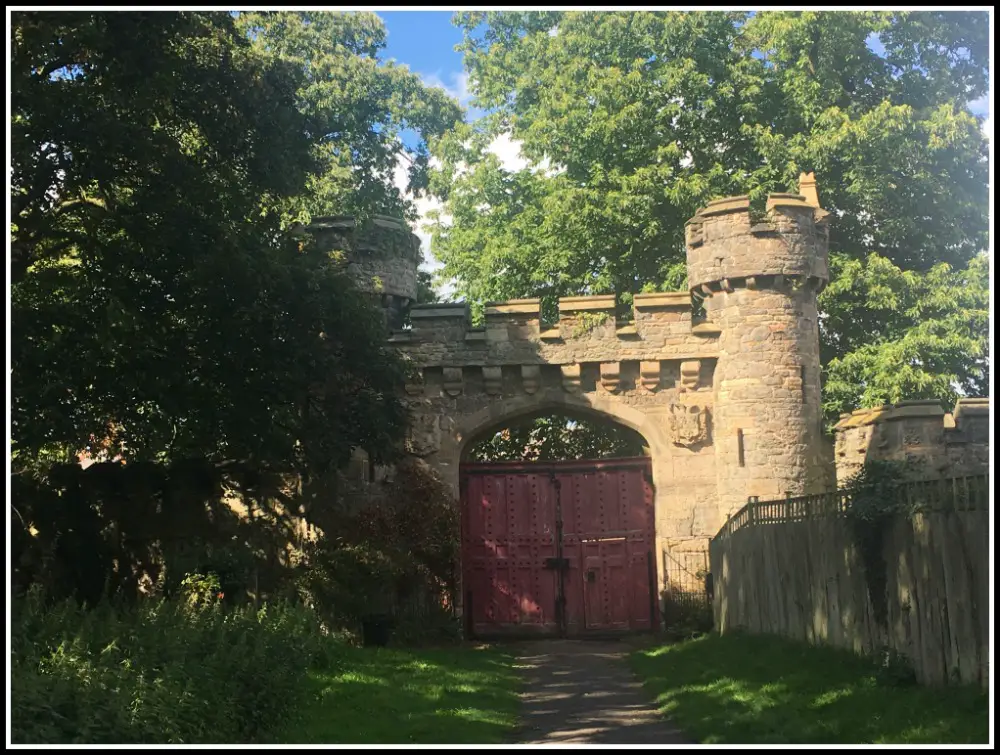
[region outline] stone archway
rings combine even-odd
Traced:
[[[464,306],[436,305],[413,310],[413,330],[394,339],[398,346],[420,365],[439,360],[462,366],[423,366],[419,381],[407,386],[407,397],[414,414],[408,450],[428,462],[458,494],[460,465],[468,446],[490,428],[522,416],[548,410],[564,410],[611,421],[639,433],[648,445],[653,477],[657,584],[662,591],[670,580],[663,566],[666,551],[704,553],[708,540],[726,519],[715,496],[717,488],[711,425],[716,330],[711,324],[691,322],[691,300],[688,294],[656,294],[636,296],[635,322],[624,326],[614,322],[612,297],[581,297],[562,301],[559,327],[544,330],[540,327],[538,301],[494,305],[487,309],[485,328],[471,329]],[[595,321],[595,312],[607,315],[596,327],[582,328],[581,323]]]
[[[466,304],[434,304],[411,307],[409,329],[395,330],[389,342],[413,362],[415,378],[405,389],[413,417],[407,451],[427,461],[458,493],[460,464],[465,445],[486,427],[524,413],[560,406],[600,414],[639,432],[649,443],[655,490],[655,531],[658,585],[668,588],[674,581],[672,570],[688,571],[686,553],[705,554],[709,538],[751,497],[767,498],[821,492],[835,480],[822,431],[817,296],[828,280],[828,214],[819,208],[814,177],[801,176],[801,194],[770,194],[764,218],[752,216],[748,196],[714,200],[686,223],[688,292],[634,294],[632,318],[621,322],[614,295],[561,297],[558,323],[543,323],[537,298],[487,304],[482,327],[472,327]],[[388,274],[408,259],[396,250],[382,263]]]
[[[651,455],[654,444],[637,431],[645,425],[648,434],[657,430],[640,415],[614,403],[601,412],[601,401],[585,396],[566,396],[555,392],[537,397],[537,403],[522,400],[498,404],[468,417],[455,434],[462,449],[459,458],[462,553],[463,606],[468,637],[536,634],[575,636],[650,630],[659,625],[659,588],[656,580],[654,495]],[[469,457],[471,449],[500,429],[526,417],[557,416],[572,419],[586,418],[626,429],[634,442],[632,455],[610,458],[575,458],[567,460],[480,461]],[[625,414],[629,421],[611,421],[611,413]]]

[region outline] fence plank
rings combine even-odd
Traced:
[[[846,491],[748,504],[724,525],[710,545],[711,568],[715,577],[714,611],[720,632],[743,627],[751,631],[781,634],[815,643],[827,643],[870,654],[884,644],[908,656],[921,682],[931,684],[953,681],[989,685],[989,524],[988,477],[981,476],[909,483],[897,492],[920,511],[911,516],[898,518],[889,526],[884,546],[889,607],[885,629],[875,620],[863,563],[844,515],[852,503]]]

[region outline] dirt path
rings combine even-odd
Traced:
[[[526,744],[592,743],[613,744],[695,744],[664,719],[627,666],[626,659],[631,647],[621,641],[547,640],[515,646],[525,686],[522,695],[522,723],[519,742]]]

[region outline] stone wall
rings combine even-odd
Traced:
[[[817,295],[827,282],[828,214],[818,208],[813,195],[770,195],[764,220],[752,220],[747,196],[714,201],[689,221],[686,227],[691,294],[703,298],[707,317],[720,329],[718,365],[715,375],[715,434],[719,504],[731,514],[753,496],[764,498],[821,492],[830,482],[824,450],[820,397],[820,372]]]
[[[953,412],[947,414],[938,401],[910,401],[868,409],[862,409],[842,416],[835,428],[836,470],[838,483],[842,484],[868,460],[908,460],[920,463],[915,473],[924,478],[947,477],[980,474],[989,470],[989,398],[965,398],[958,401]]]
[[[332,251],[339,250],[345,253],[347,271],[354,279],[358,288],[376,297],[386,312],[390,327],[400,327],[404,314],[417,297],[417,271],[422,258],[419,240],[404,221],[378,215],[360,227],[353,218],[344,216],[325,216],[315,218],[307,230],[321,247]]]
[[[537,298],[487,304],[483,327],[472,328],[466,304],[437,304],[412,307],[411,329],[396,331],[391,340],[414,364],[416,377],[405,389],[413,416],[408,451],[426,460],[458,491],[460,463],[473,444],[521,416],[557,410],[608,419],[638,431],[647,442],[653,467],[658,564],[686,561],[683,554],[707,549],[708,540],[749,497],[819,492],[829,487],[833,477],[829,448],[822,434],[819,393],[819,340],[815,298],[827,280],[827,214],[818,208],[812,177],[803,176],[802,195],[771,195],[763,221],[752,221],[746,196],[712,202],[687,224],[690,291],[635,295],[632,321],[618,321],[614,296],[585,296],[560,298],[558,323],[543,323]],[[704,302],[705,318],[694,319],[695,305]]]

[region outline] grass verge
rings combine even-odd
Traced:
[[[376,649],[346,648],[332,670],[310,672],[308,684],[311,701],[279,737],[282,742],[292,744],[476,744],[504,743],[516,729],[519,704],[513,656],[492,647],[464,645],[443,649]]]
[[[988,742],[988,697],[981,689],[953,686],[945,690],[915,686],[892,686],[880,684],[872,661],[839,649],[811,646],[781,637],[741,634],[710,635],[681,643],[637,651],[630,656],[631,667],[655,696],[661,710],[689,735],[704,744],[813,743],[931,744]]]

